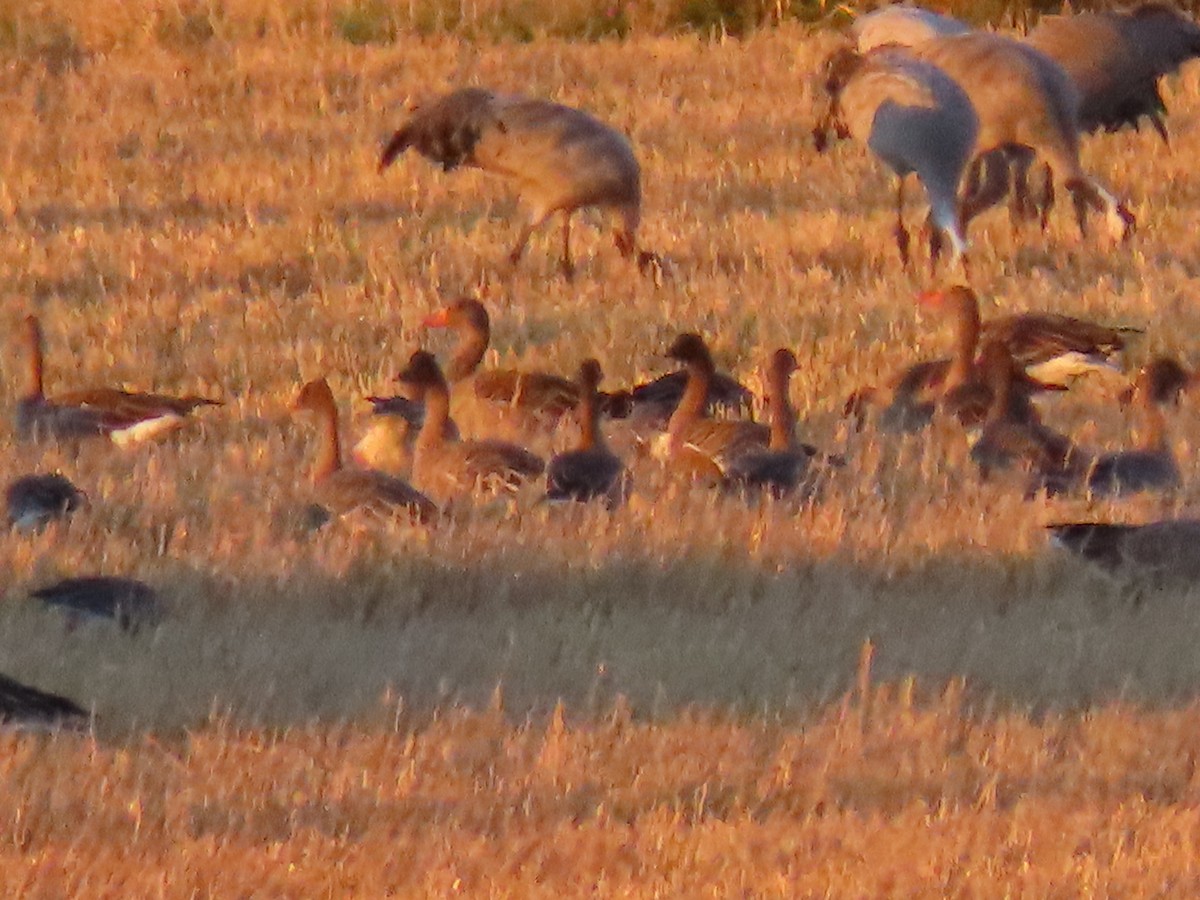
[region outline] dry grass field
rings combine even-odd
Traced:
[[[0,479],[57,468],[90,493],[92,509],[38,536],[0,533],[0,671],[95,709],[93,737],[0,737],[0,864],[9,896],[433,896],[1194,895],[1197,888],[1200,597],[1195,589],[1115,582],[1051,550],[1042,525],[1078,515],[1136,522],[1197,508],[1199,422],[1187,406],[1170,422],[1186,488],[1167,500],[1025,502],[1011,483],[980,483],[953,429],[916,440],[847,432],[838,415],[847,393],[906,360],[941,352],[950,335],[913,302],[926,280],[901,269],[890,238],[892,183],[857,145],[814,154],[809,73],[833,39],[788,26],[729,41],[635,35],[622,42],[475,42],[426,35],[358,46],[324,30],[290,26],[278,0],[236,0],[214,29],[189,32],[186,4],[0,4],[2,113],[0,296],[6,343],[0,374],[9,407],[24,388],[16,325],[31,310],[44,318],[51,388],[99,383],[218,395],[227,402],[164,443],[127,452],[22,444],[0,429]],[[534,489],[509,502],[460,504],[435,528],[341,522],[315,533],[298,526],[316,434],[286,409],[301,380],[328,375],[351,433],[365,425],[364,394],[387,392],[427,313],[464,292],[483,298],[494,314],[494,363],[569,371],[596,354],[614,383],[666,371],[660,353],[679,329],[704,331],[723,365],[755,382],[763,356],[783,344],[802,358],[793,393],[808,439],[850,459],[817,504],[756,503],[671,484],[639,460],[632,502],[617,511],[542,506]],[[1131,201],[1140,229],[1127,247],[1080,239],[1063,209],[1047,234],[1012,234],[1002,211],[974,230],[973,277],[989,312],[1047,308],[1146,328],[1129,361],[1168,351],[1199,362],[1200,69],[1166,85],[1173,146],[1133,133],[1088,140],[1085,163]],[[516,273],[502,263],[519,221],[509,188],[474,172],[445,175],[415,157],[378,176],[375,155],[412,100],[463,82],[526,91],[588,108],[632,136],[644,165],[647,245],[671,261],[662,284],[638,276],[596,228],[578,227],[576,281],[557,276],[554,232],[538,236]],[[147,579],[171,607],[163,625],[131,637],[97,624],[70,631],[26,595],[57,576],[103,572]],[[1130,443],[1113,376],[1054,401],[1056,421],[1090,447]],[[568,432],[536,449],[567,446]]]

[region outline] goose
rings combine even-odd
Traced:
[[[530,372],[511,369],[493,370],[479,370],[491,338],[490,316],[482,303],[473,298],[462,298],[425,318],[422,323],[425,328],[449,328],[456,334],[457,343],[445,372],[446,377],[453,383],[466,383],[477,398],[491,403],[503,405],[554,421],[573,408],[579,399],[579,387],[569,379],[545,372]]]
[[[1016,368],[1008,347],[1000,340],[989,340],[983,346],[980,356],[981,374],[991,392],[991,401],[986,418],[977,433],[971,436],[970,456],[986,479],[997,470],[1020,469],[1035,477],[1049,477],[1072,471],[1077,463],[1077,452],[1069,439],[1042,424],[1031,408],[1016,412],[1011,398]]]
[[[530,236],[556,212],[563,214],[561,271],[569,280],[575,269],[570,250],[570,220],[578,209],[596,207],[613,212],[618,222],[614,240],[621,256],[634,259],[641,271],[659,262],[654,254],[637,248],[636,234],[642,215],[641,169],[628,138],[587,112],[543,99],[497,93],[480,87],[459,88],[415,109],[406,123],[390,137],[380,156],[379,169],[381,173],[411,147],[447,172],[462,166],[477,167],[512,179],[530,206],[530,215],[508,257],[514,267],[523,255]]]
[[[91,724],[91,716],[74,702],[62,696],[33,688],[5,675],[0,674],[0,731],[27,732],[87,731]]]
[[[1126,327],[1111,327],[1064,315],[1028,312],[997,317],[981,322],[978,295],[966,285],[955,285],[945,289],[923,292],[918,299],[923,308],[949,313],[956,321],[978,329],[981,340],[998,340],[1004,343],[1015,360],[1031,378],[1043,384],[1065,386],[1078,376],[1097,371],[1121,372],[1119,356],[1126,346],[1126,335],[1140,333],[1138,329]]]
[[[1049,496],[1078,491],[1084,491],[1097,497],[1117,497],[1144,492],[1163,492],[1177,489],[1181,483],[1180,469],[1170,448],[1162,406],[1172,395],[1156,380],[1163,370],[1149,366],[1140,372],[1133,384],[1131,404],[1143,419],[1143,428],[1136,446],[1131,449],[1099,454],[1078,452],[1075,464],[1060,471],[1046,472],[1031,482],[1030,494],[1044,490]]]
[[[83,619],[114,621],[125,632],[136,634],[141,627],[156,624],[162,620],[163,608],[157,593],[147,584],[130,578],[106,576],[71,577],[33,591],[29,595],[48,607],[60,609],[66,614],[68,630],[74,630]]]
[[[627,474],[620,458],[608,448],[601,429],[598,391],[603,375],[599,361],[587,358],[582,364],[577,378],[581,399],[576,409],[581,431],[579,441],[574,450],[554,455],[547,466],[547,500],[589,501],[600,497],[610,509],[623,502],[627,487]]]
[[[178,398],[159,394],[130,392],[113,388],[97,387],[63,393],[47,399],[44,390],[44,340],[39,318],[32,315],[26,317],[24,334],[29,365],[29,386],[26,395],[19,400],[16,413],[16,432],[23,438],[51,437],[57,439],[78,439],[92,437],[105,437],[121,447],[155,438],[182,425],[186,416],[199,407],[220,405],[220,401],[194,396]]]
[[[1153,358],[1142,367],[1134,381],[1119,394],[1119,401],[1122,407],[1127,407],[1133,401],[1137,384],[1140,380],[1147,385],[1152,401],[1162,407],[1179,405],[1183,397],[1197,383],[1198,377],[1197,373],[1189,370],[1174,357],[1160,355]]]
[[[641,426],[651,426],[663,429],[684,396],[689,379],[688,369],[684,368],[640,383],[625,391],[618,391],[614,396],[627,401],[629,415]],[[751,390],[727,373],[714,371],[709,379],[705,410],[709,414],[721,410],[736,414],[747,412],[753,408],[755,397]]]
[[[665,431],[658,435],[650,447],[654,456],[670,464],[675,471],[697,480],[719,484],[724,482],[725,469],[731,459],[749,450],[765,448],[770,440],[770,428],[760,423],[742,420],[717,420],[705,416],[708,393],[715,368],[708,345],[698,333],[683,333],[676,338],[666,352],[668,357],[684,364],[687,368],[689,377],[684,394],[670,418]]]
[[[312,474],[313,489],[319,504],[335,515],[343,515],[359,510],[382,516],[401,516],[427,522],[438,516],[438,507],[430,499],[403,480],[372,469],[346,466],[341,457],[337,407],[327,380],[323,377],[303,384],[292,403],[292,410],[311,413],[317,418],[321,436],[320,450]]]
[[[840,48],[827,59],[822,68],[821,82],[825,95],[825,108],[813,132],[818,151],[825,149],[830,132],[858,140],[895,173],[897,180],[895,239],[903,264],[910,265],[909,234],[904,222],[905,186],[908,175],[915,174],[924,188],[930,205],[931,233],[931,263],[937,263],[944,237],[950,244],[953,264],[961,261],[966,250],[965,223],[959,215],[958,190],[981,126],[969,96],[955,81],[935,65],[914,58],[906,52],[887,48],[864,54],[850,48]]]
[[[1053,545],[1076,555],[1113,574],[1124,572],[1141,575],[1155,575],[1193,582],[1200,578],[1200,519],[1159,520],[1141,525],[1095,522],[1054,523],[1046,526]]]
[[[798,368],[798,362],[793,352],[783,347],[771,354],[765,367],[765,380],[768,386],[767,401],[770,413],[770,436],[766,449],[749,451],[733,459],[725,471],[727,485],[744,489],[763,489],[778,498],[793,491],[805,483],[813,457],[795,439],[796,414],[790,402],[789,391],[790,378]]]
[[[87,504],[87,495],[60,473],[21,476],[10,482],[5,491],[7,514],[10,525],[21,532],[39,532],[53,520],[65,518],[72,512]]]
[[[397,379],[416,393],[425,410],[424,419],[413,449],[413,479],[437,494],[452,493],[480,482],[497,480],[506,487],[514,487],[543,473],[545,466],[541,458],[516,444],[495,440],[447,440],[447,423],[449,419],[449,387],[435,357],[426,351],[417,350]]]
[[[948,292],[926,292],[918,296],[919,305],[940,312],[949,312],[953,327],[953,354],[948,358],[920,361],[901,370],[887,381],[883,389],[868,386],[851,393],[842,411],[859,429],[864,424],[868,405],[879,406],[878,426],[885,431],[916,432],[927,426],[939,408],[958,419],[963,426],[972,427],[981,424],[992,404],[992,390],[975,358],[982,336],[1003,342],[1003,332],[998,336],[990,334],[980,320],[978,306],[973,293],[952,290]],[[1013,361],[1016,368],[1008,389],[1009,414],[1017,418],[1027,418],[1035,414],[1032,399],[1034,395],[1046,391],[1066,390],[1063,386],[1035,378]]]
[[[424,417],[424,409],[421,403],[405,396],[370,396],[365,399],[372,405],[371,423],[351,450],[352,459],[358,465],[396,475],[407,473],[412,466],[412,451]],[[455,422],[447,419],[445,435],[447,440],[457,440],[461,437]]]

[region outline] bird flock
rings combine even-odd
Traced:
[[[1089,322],[1047,311],[981,320],[978,297],[969,285],[970,223],[1008,197],[1015,228],[1035,219],[1044,230],[1058,194],[1066,192],[1085,236],[1090,213],[1099,213],[1113,242],[1127,241],[1137,223],[1119,194],[1082,168],[1079,151],[1083,135],[1149,123],[1165,143],[1169,138],[1159,80],[1200,54],[1200,27],[1171,6],[1149,2],[1131,10],[1047,16],[1025,37],[975,30],[962,22],[912,6],[890,6],[857,19],[850,35],[812,74],[820,100],[812,136],[821,153],[837,138],[853,138],[897,176],[895,242],[904,265],[914,265],[904,189],[914,174],[928,201],[929,264],[935,274],[944,257],[958,276],[921,295],[919,304],[954,327],[948,354],[906,364],[881,384],[860,386],[845,401],[844,416],[853,431],[916,432],[939,418],[962,424],[982,478],[1014,472],[1027,496],[1073,494],[1112,496],[1176,489],[1181,477],[1168,440],[1168,415],[1196,378],[1173,358],[1155,358],[1129,381],[1123,401],[1139,419],[1139,438],[1129,450],[1104,453],[1084,447],[1046,424],[1039,403],[1094,369],[1122,372],[1121,353],[1137,328]],[[423,329],[454,331],[456,348],[443,363],[425,347],[415,348],[398,377],[395,396],[371,396],[371,427],[344,453],[336,398],[323,377],[301,386],[291,408],[312,418],[318,430],[306,522],[317,528],[340,516],[387,517],[432,528],[458,504],[538,488],[545,502],[593,502],[616,509],[634,490],[633,466],[611,447],[605,433],[617,428],[639,463],[654,459],[672,481],[796,502],[818,502],[824,484],[855,461],[799,440],[789,383],[799,361],[789,348],[772,348],[762,361],[767,422],[753,419],[754,393],[717,366],[702,334],[682,332],[663,351],[680,369],[651,381],[606,390],[600,361],[584,358],[573,374],[484,368],[493,322],[480,299],[464,296],[425,319]],[[471,166],[509,178],[530,210],[508,257],[517,266],[534,231],[561,213],[561,273],[572,279],[571,222],[575,211],[594,207],[612,215],[615,248],[641,272],[669,278],[672,265],[638,242],[642,211],[641,167],[629,138],[585,111],[542,99],[466,86],[415,108],[382,149],[377,166],[384,172],[411,149],[448,171]],[[13,420],[16,437],[30,443],[104,441],[123,447],[161,438],[220,400],[95,388],[46,393],[44,337],[39,319],[29,315],[19,333],[29,377]],[[1200,572],[1200,521],[1178,520],[1135,525],[1068,523],[1049,527],[1054,542],[1112,569]],[[130,633],[161,620],[164,609],[151,587],[128,578],[85,575],[34,591],[32,597],[63,611],[69,628],[85,617],[110,619]],[[20,476],[5,491],[9,524],[18,532],[37,533],[88,505],[88,496],[58,472]],[[0,676],[0,726],[19,728],[85,727],[89,716],[72,702]],[[571,419],[579,435],[570,449],[545,458],[529,448]],[[467,437],[455,419],[463,408],[486,412],[494,432]]]

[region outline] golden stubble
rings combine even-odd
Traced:
[[[1170,711],[1200,680],[1195,592],[1116,583],[1050,551],[1041,526],[1076,516],[1142,521],[1194,507],[1193,408],[1170,420],[1187,486],[1170,500],[1025,502],[1011,483],[980,483],[952,429],[914,440],[847,432],[839,412],[850,390],[948,346],[948,330],[913,303],[925,280],[902,271],[891,240],[892,181],[857,145],[814,154],[809,74],[833,40],[788,27],[732,43],[640,36],[623,43],[478,45],[440,36],[357,49],[314,30],[229,31],[196,46],[130,30],[117,7],[87,13],[65,6],[86,58],[62,67],[33,53],[0,72],[6,129],[0,297],[8,340],[27,311],[42,315],[49,345],[48,389],[98,383],[221,396],[226,403],[163,444],[130,452],[21,445],[0,434],[0,478],[58,468],[90,493],[92,509],[40,536],[0,536],[0,671],[73,697],[98,712],[98,741],[4,739],[9,836],[0,850],[22,893],[316,894],[585,892],[738,894],[969,892],[1005,879],[1017,892],[1043,894],[1062,882],[1118,893],[1149,874],[1188,892],[1194,709]],[[443,351],[446,337],[418,331],[427,312],[466,292],[492,309],[495,341],[486,363],[568,372],[597,355],[612,386],[666,370],[660,353],[679,329],[705,332],[721,364],[757,386],[760,361],[778,345],[801,356],[792,394],[808,440],[849,457],[816,504],[754,503],[670,484],[612,428],[635,473],[635,496],[620,510],[548,508],[530,490],[513,501],[462,504],[436,529],[346,522],[313,534],[297,524],[316,434],[286,408],[303,379],[329,377],[349,435],[362,433],[366,393],[383,393],[419,341]],[[1169,152],[1147,133],[1088,139],[1085,165],[1132,203],[1140,230],[1128,247],[1080,239],[1065,208],[1043,236],[990,214],[973,233],[973,274],[989,313],[1045,308],[1145,328],[1129,355],[1131,368],[1155,353],[1195,354],[1197,86],[1191,69],[1166,87],[1174,138]],[[444,175],[415,157],[378,176],[375,153],[411,102],[463,82],[537,94],[585,107],[632,135],[644,168],[644,243],[670,260],[669,280],[640,279],[595,227],[576,228],[578,278],[557,277],[555,233],[537,237],[516,273],[502,264],[520,215],[508,186],[472,172]],[[60,574],[132,574],[156,585],[173,612],[162,628],[130,638],[96,625],[70,632],[26,592]],[[1116,449],[1131,441],[1113,379],[1099,378],[1053,404],[1055,421],[1090,446]],[[23,390],[22,360],[0,355],[0,374],[10,406]],[[866,640],[874,649],[868,692],[850,693]],[[481,436],[488,418],[464,408],[463,430]],[[534,444],[544,454],[569,444],[569,431]],[[254,4],[227,3],[235,20]]]

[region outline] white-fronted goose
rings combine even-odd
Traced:
[[[1113,574],[1125,573],[1195,581],[1200,578],[1200,520],[1181,519],[1160,521],[1139,525],[1090,522],[1076,523],[1058,523],[1047,526],[1053,544],[1079,556]]]
[[[1136,378],[1133,387],[1132,407],[1142,420],[1138,443],[1134,449],[1098,454],[1079,454],[1075,465],[1061,472],[1052,473],[1032,484],[1031,491],[1044,490],[1051,496],[1076,491],[1085,491],[1097,496],[1114,497],[1149,491],[1168,491],[1179,487],[1181,480],[1179,468],[1170,447],[1161,404],[1172,396],[1155,378],[1165,371],[1158,367],[1146,367]]]
[[[769,441],[766,449],[749,451],[733,459],[727,467],[725,474],[728,483],[733,487],[763,489],[778,497],[796,490],[803,482],[809,472],[812,456],[807,450],[798,444],[795,438],[796,416],[789,397],[790,377],[799,368],[795,355],[787,348],[774,351],[767,363],[765,375],[769,413]]]
[[[1110,327],[1064,315],[1040,313],[1022,313],[996,317],[981,323],[978,297],[972,289],[961,284],[944,290],[924,292],[918,300],[924,308],[943,311],[952,316],[959,328],[975,328],[983,340],[1002,340],[1018,364],[1033,378],[1045,384],[1066,385],[1074,377],[1094,371],[1120,371],[1119,356],[1125,347],[1126,336],[1139,330],[1125,327]]]
[[[316,416],[321,430],[321,442],[317,461],[312,472],[313,487],[318,502],[335,515],[343,515],[358,510],[385,516],[406,516],[426,522],[436,517],[439,508],[430,499],[403,480],[371,469],[344,466],[341,456],[337,406],[327,381],[321,377],[302,386],[292,405],[293,410],[310,412]]]
[[[630,416],[635,419],[639,426],[655,426],[663,429],[683,398],[689,379],[689,371],[685,368],[638,384],[627,391],[620,391],[610,396],[619,399],[628,398]],[[730,375],[715,370],[710,378],[705,407],[706,415],[722,410],[735,414],[745,413],[752,410],[755,398],[753,392]]]
[[[26,395],[17,403],[16,430],[21,437],[47,437],[59,439],[74,439],[103,436],[122,446],[152,439],[181,426],[189,413],[201,406],[220,405],[220,401],[193,396],[179,398],[151,393],[138,393],[105,387],[91,388],[63,393],[47,399],[44,390],[44,344],[41,326],[37,317],[30,315],[25,320],[26,351],[29,364],[29,385]]]
[[[0,675],[0,731],[27,732],[86,731],[92,722],[89,714],[74,702],[59,695],[42,691],[19,682],[5,675]]]
[[[439,494],[469,490],[479,482],[497,479],[506,486],[513,486],[542,474],[545,464],[538,456],[515,444],[496,440],[447,440],[449,413],[449,387],[433,355],[425,351],[415,351],[398,379],[414,392],[424,408],[424,420],[413,447],[413,479],[420,485]]]
[[[66,615],[69,629],[73,630],[83,619],[114,621],[124,631],[134,635],[141,627],[159,623],[163,614],[163,607],[155,591],[146,583],[123,577],[92,576],[69,578],[31,592],[30,596],[40,601],[46,606],[61,609]]]
[[[656,262],[654,254],[638,250],[636,236],[641,217],[640,167],[627,137],[584,111],[545,100],[497,93],[482,88],[462,88],[419,107],[385,145],[378,165],[381,172],[410,147],[448,172],[461,166],[475,167],[509,177],[519,185],[523,198],[531,205],[531,215],[509,256],[513,266],[521,259],[530,235],[556,212],[563,213],[561,269],[570,278],[575,270],[570,251],[570,219],[576,210],[592,206],[613,211],[619,223],[615,233],[615,243],[622,256],[635,259],[640,269]]]
[[[577,382],[580,390],[580,403],[575,407],[581,430],[579,443],[574,450],[554,455],[547,466],[547,498],[553,500],[587,501],[602,497],[611,509],[622,502],[626,488],[626,472],[620,459],[608,448],[601,430],[598,390],[603,375],[600,365],[594,358],[582,362]]]
[[[7,487],[5,493],[8,522],[19,531],[32,532],[40,531],[53,520],[67,517],[71,512],[87,504],[87,496],[62,474],[25,475],[13,480]]]

